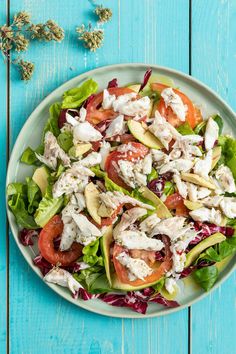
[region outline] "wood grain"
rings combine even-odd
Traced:
[[[0,68],[0,145],[1,159],[2,163],[0,177],[0,206],[1,204],[0,213],[1,229],[0,236],[1,240],[0,253],[0,294],[1,292],[0,301],[0,352],[4,353],[6,349],[7,327],[7,271],[7,242],[6,224],[5,199],[5,180],[6,176],[7,156],[7,104],[7,66],[1,63]],[[4,0],[0,5],[0,23],[6,24],[7,20],[7,12],[6,3]],[[2,61],[2,57],[0,60]]]
[[[235,64],[236,66],[236,44],[235,40],[236,28],[235,22],[236,8],[236,3],[234,0],[224,1],[215,1],[193,0],[192,9],[192,74],[204,82],[211,87],[217,92],[236,110],[235,94],[236,80]],[[235,272],[226,282],[202,301],[192,307],[192,353],[197,354],[201,351],[202,353],[217,354],[232,354],[235,350],[235,327],[236,309],[235,305],[236,291]]]
[[[234,353],[235,313],[232,309],[235,296],[234,277],[232,277],[210,296],[192,307],[191,333],[188,333],[188,309],[161,318],[138,320],[123,320],[104,317],[80,309],[62,299],[50,290],[29,268],[19,252],[11,234],[10,236],[10,353],[39,354],[69,353],[76,354],[132,354],[186,354],[191,352],[187,339],[192,338],[192,354]],[[125,0],[101,1],[112,8],[114,14],[112,23],[105,24],[105,44],[97,53],[90,53],[80,45],[76,39],[75,27],[90,20],[94,22],[93,7],[89,1],[68,0],[8,0],[12,15],[23,8],[32,13],[34,22],[40,22],[52,18],[65,28],[65,39],[61,44],[53,43],[34,43],[24,57],[35,62],[36,71],[32,81],[27,84],[20,81],[16,70],[12,67],[10,84],[11,94],[10,148],[12,148],[20,129],[29,115],[42,99],[63,82],[87,70],[112,63],[143,62],[169,66],[188,73],[189,67],[189,0]],[[234,0],[192,0],[192,74],[205,82],[218,91],[236,110],[235,95],[236,74],[235,69],[235,23],[236,5]],[[0,65],[0,113],[5,118],[0,120],[0,148],[5,160],[6,128],[6,80],[5,67]],[[0,254],[0,283],[3,288],[0,304],[3,309],[6,303],[6,269],[5,236],[3,232]],[[4,353],[6,338],[6,311],[0,311],[0,353]],[[4,204],[4,185],[5,175],[1,172],[0,177],[1,199]],[[5,22],[5,0],[0,5],[0,20]],[[2,207],[0,217],[5,224],[5,214]]]

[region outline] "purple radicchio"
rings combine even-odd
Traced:
[[[108,82],[107,89],[111,88],[115,88],[119,86],[118,85],[117,78],[116,78],[112,79],[112,80]]]
[[[198,234],[197,235],[195,239],[190,242],[190,244],[194,245],[199,243],[201,241],[213,234],[217,232],[219,232],[226,236],[227,237],[232,237],[234,233],[234,228],[225,226],[218,226],[214,224],[197,222],[194,222],[194,227]]]
[[[79,116],[78,115],[78,110],[72,109],[62,109],[60,112],[60,114],[58,120],[58,125],[59,129],[61,129],[67,121],[66,119],[66,115],[67,113],[71,115],[73,117]]]
[[[150,68],[145,72],[143,81],[140,87],[140,90],[139,91],[143,90],[143,89],[147,84],[150,77],[152,73],[152,69]]]
[[[40,231],[40,229],[34,230],[24,228],[24,229],[21,230],[19,234],[19,239],[21,243],[25,246],[33,246],[34,243],[32,238],[38,236]]]
[[[161,175],[157,178],[153,180],[148,183],[148,188],[155,194],[159,197],[161,197],[163,193],[166,181],[170,181],[172,179],[173,173],[168,173],[170,172]]]
[[[42,257],[42,255],[38,254],[40,255],[36,256],[33,260],[33,263],[38,267],[43,275],[44,277],[53,267],[47,260]]]

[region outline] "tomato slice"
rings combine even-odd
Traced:
[[[185,94],[180,91],[176,89],[173,89],[174,92],[179,95],[181,99],[188,109],[186,113],[186,119],[192,128],[194,128],[199,122],[201,115],[199,115],[199,111],[196,110],[192,102]],[[158,110],[163,117],[165,117],[168,122],[175,127],[179,127],[183,123],[172,110],[171,107],[166,107],[165,103],[163,98],[161,97],[157,107]],[[161,93],[165,88],[169,88],[166,85],[158,83],[152,83],[151,87],[153,91],[157,91]]]
[[[113,254],[113,260],[115,271],[119,280],[123,283],[132,285],[133,286],[141,286],[147,284],[154,283],[156,282],[164,276],[166,272],[170,270],[172,266],[171,254],[169,246],[169,241],[167,242],[166,240],[165,245],[165,256],[164,260],[160,265],[160,262],[155,262],[151,265],[149,266],[153,269],[153,273],[145,278],[144,280],[138,279],[134,281],[130,281],[128,276],[128,272],[125,266],[122,265],[116,258],[119,254],[125,251],[125,250],[126,249],[121,246],[116,244],[114,245]],[[147,251],[141,251],[145,254],[142,258],[142,254],[140,258],[144,259],[147,258],[147,254],[146,256]]]
[[[117,208],[110,217],[104,218],[101,219],[101,226],[108,226],[112,224],[116,217],[120,212],[123,206],[123,204],[122,204],[117,207]]]
[[[130,142],[130,144],[132,148],[130,151],[124,153],[116,150],[110,153],[106,159],[105,168],[109,178],[114,182],[120,186],[128,190],[130,190],[130,189],[119,175],[119,174],[114,166],[114,164],[118,162],[120,160],[126,160],[131,161],[135,160],[139,158],[144,158],[147,154],[149,150],[147,147],[140,143],[136,142]]]
[[[92,124],[95,125],[103,121],[108,119],[112,119],[119,115],[119,113],[115,112],[111,109],[102,109],[101,106],[103,99],[103,92],[98,93],[100,94],[95,95],[93,99],[89,102],[86,108],[87,112],[86,119],[88,121]],[[122,95],[134,92],[133,90],[127,87],[118,87],[116,88],[109,88],[108,91],[111,95],[115,95],[117,97],[121,95]]]
[[[68,266],[79,258],[82,254],[82,250],[83,246],[75,242],[71,246],[70,250],[66,251],[55,250],[53,241],[57,237],[62,233],[64,225],[60,216],[56,215],[51,219],[50,219],[48,223],[44,226],[39,235],[38,245],[41,255],[50,263],[54,265],[59,264],[63,266]]]
[[[177,216],[188,216],[188,210],[184,204],[184,202],[182,197],[179,193],[175,193],[171,195],[170,195],[166,198],[165,203],[166,207],[170,210],[175,210],[176,217]]]

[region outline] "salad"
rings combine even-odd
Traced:
[[[124,306],[144,314],[150,301],[169,307],[179,307],[176,297],[183,291],[183,277],[192,277],[197,284],[207,292],[215,283],[219,273],[219,262],[230,257],[236,249],[235,229],[236,225],[236,139],[223,133],[223,119],[217,114],[204,118],[199,107],[169,79],[156,77],[149,68],[145,74],[143,82],[120,87],[116,78],[109,82],[107,88],[98,93],[98,84],[91,78],[81,85],[64,92],[61,102],[54,103],[50,108],[49,117],[43,130],[41,142],[37,149],[27,148],[21,156],[21,163],[35,166],[33,175],[26,178],[25,182],[11,182],[7,188],[8,204],[19,226],[19,240],[27,247],[37,246],[38,254],[33,260],[35,266],[39,267],[46,282],[55,283],[70,290],[73,297],[85,300],[97,298],[113,306]]]

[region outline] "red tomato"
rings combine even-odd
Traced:
[[[63,266],[68,266],[79,258],[82,254],[82,250],[83,246],[75,242],[71,246],[70,250],[66,251],[55,250],[53,241],[57,237],[62,233],[64,225],[59,215],[55,215],[52,219],[50,219],[48,223],[44,226],[39,235],[38,245],[41,255],[50,263],[54,265],[59,264]]]
[[[140,143],[136,142],[131,142],[132,147],[135,148],[135,151],[131,151],[131,150],[127,153],[123,153],[116,150],[110,153],[106,159],[105,168],[109,178],[117,184],[122,187],[129,190],[130,189],[119,175],[113,164],[120,160],[127,160],[129,161],[134,160],[140,158],[144,158],[147,154],[149,150],[147,147]]]
[[[101,106],[103,99],[103,92],[102,92],[98,94],[88,103],[86,110],[87,110],[86,120],[95,125],[101,122],[102,121],[115,118],[118,114],[119,113],[115,112],[111,109],[102,109]],[[134,92],[133,90],[127,87],[119,87],[117,88],[109,88],[108,90],[110,94],[113,94],[117,96],[115,97],[129,93]]]
[[[166,198],[165,204],[168,209],[171,210],[175,210],[175,214],[178,216],[188,216],[188,210],[184,204],[184,203],[183,199],[179,193],[174,193]]]
[[[195,108],[191,100],[184,94],[180,91],[179,90],[173,89],[174,92],[179,95],[184,104],[187,105],[188,109],[186,115],[186,119],[192,128],[194,128],[199,122],[200,116],[199,118],[199,113]],[[165,103],[163,98],[160,98],[160,100],[157,106],[157,108],[161,115],[166,118],[167,121],[175,127],[177,127],[183,123],[172,110],[171,107],[166,107]],[[152,90],[160,92],[167,88],[168,86],[158,83],[152,83],[151,86]]]
[[[112,224],[116,217],[120,212],[123,206],[123,204],[122,204],[117,207],[117,208],[110,217],[104,218],[101,219],[101,226],[108,226]]]
[[[150,257],[147,258],[147,251],[141,251],[138,257],[143,259],[148,260],[149,264],[151,263],[150,267],[153,269],[153,273],[145,278],[145,280],[138,279],[134,281],[130,281],[128,275],[128,271],[116,258],[119,254],[125,251],[123,247],[116,244],[114,245],[113,254],[113,261],[116,274],[119,279],[122,283],[129,284],[133,286],[141,286],[147,284],[156,282],[163,277],[166,272],[170,270],[172,266],[171,253],[169,247],[169,242],[165,244],[165,256],[164,260],[160,265],[160,262],[153,262],[155,263],[150,262]],[[132,250],[131,253],[132,255]],[[143,257],[142,255],[143,252]]]

